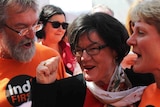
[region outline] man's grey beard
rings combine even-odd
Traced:
[[[27,49],[22,49],[22,47],[18,46],[17,45],[14,49],[12,48],[13,49],[12,52],[12,56],[17,60],[21,62],[27,62],[31,61],[31,60],[33,57],[35,53],[35,45],[36,44],[32,43],[32,47],[31,48],[26,50]]]
[[[36,50],[35,47],[35,42],[34,44],[35,40],[31,39],[33,40],[29,39],[25,39],[18,44],[16,44],[11,41],[10,41],[9,37],[7,40],[6,38],[6,43],[5,43],[9,53],[12,58],[18,61],[26,63],[24,62],[28,62],[31,61],[34,55]],[[22,46],[27,43],[30,42],[31,42],[31,47],[28,49],[27,49]]]

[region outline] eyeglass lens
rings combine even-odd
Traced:
[[[63,29],[67,29],[68,25],[69,24],[65,22],[61,23],[57,21],[52,21],[54,22],[50,21],[49,21],[52,25],[53,28],[59,28],[61,24]]]
[[[5,25],[6,27],[13,31],[17,33],[21,36],[27,35],[31,29],[32,30],[34,31],[32,32],[36,32],[42,29],[43,25],[41,24],[37,24],[33,26],[30,28],[26,28],[19,31],[16,30],[10,27],[6,24]]]
[[[99,53],[101,49],[102,49],[108,46],[109,45],[101,45],[99,46],[94,47],[90,47],[83,49],[79,49],[75,50],[75,56],[81,57],[84,51],[86,51],[88,55],[95,55]]]

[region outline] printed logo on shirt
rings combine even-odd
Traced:
[[[31,89],[31,78],[33,77],[26,75],[21,75],[17,76],[11,79],[8,83],[6,87],[6,96],[9,102],[12,106],[18,106],[27,101],[28,101],[30,89]]]

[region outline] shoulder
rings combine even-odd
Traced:
[[[39,61],[40,62],[47,59],[52,58],[50,57],[60,56],[58,52],[57,51],[50,48],[46,46],[36,43],[35,44],[36,51],[34,56],[32,60],[34,62],[35,61]]]
[[[147,93],[151,94],[152,93],[156,91],[157,90],[158,90],[156,83],[152,83],[154,84],[151,84],[145,89],[144,94]]]
[[[149,106],[155,107],[159,107],[160,105],[159,101],[160,97],[160,89],[157,88],[157,84],[155,83],[154,83],[150,85],[144,90],[141,100],[139,107],[151,107]]]
[[[55,50],[46,46],[36,43],[35,46],[36,44],[36,52],[40,54],[47,54],[45,55],[49,54],[54,55],[59,55],[59,53]]]
[[[59,53],[57,51],[51,48],[41,44],[37,43],[35,43],[36,49],[38,51],[49,51],[56,52]]]
[[[150,99],[150,98],[155,98],[156,97],[157,98],[159,97],[160,94],[160,89],[158,88],[156,83],[150,84],[149,86],[146,87],[146,89],[144,90],[144,92],[143,92],[143,99],[147,99],[147,98]],[[158,97],[156,97],[157,95]],[[155,96],[155,97],[154,96]]]

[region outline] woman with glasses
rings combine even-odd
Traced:
[[[36,37],[37,35],[38,39],[42,39],[42,41],[40,43],[53,49],[57,50],[60,54],[62,58],[66,68],[67,73],[72,74],[73,74],[75,63],[75,59],[72,54],[70,50],[70,46],[68,42],[66,41],[65,40],[66,37],[65,36],[68,25],[68,23],[66,21],[66,16],[63,10],[59,7],[52,5],[45,5],[42,9],[42,10],[39,17],[39,23],[43,24],[43,26],[42,30],[41,30],[36,33]]]
[[[68,39],[71,46],[71,49],[82,69],[83,75],[86,82],[86,87],[87,85],[86,91],[85,98],[83,106],[77,105],[75,103],[74,107],[112,107],[116,106],[121,107],[132,105],[140,100],[142,92],[145,88],[145,86],[153,82],[153,78],[149,75],[137,74],[128,69],[124,69],[119,65],[123,59],[128,53],[130,49],[126,42],[129,37],[127,31],[123,25],[117,20],[111,16],[107,14],[103,13],[96,13],[90,14],[82,15],[75,19],[71,24],[68,29],[68,34],[69,39]],[[34,83],[34,86],[42,92],[47,91],[51,96],[53,92],[43,88],[43,84],[41,87],[37,87]],[[41,99],[40,95],[33,89],[34,99]],[[63,99],[69,97],[70,93],[69,93],[65,96],[64,94]],[[51,103],[53,102],[47,101],[44,103]],[[61,100],[62,103],[66,101]],[[146,78],[144,80],[140,78]],[[63,85],[67,87],[67,84]],[[47,83],[52,83],[48,81]],[[57,95],[58,97],[62,95]],[[44,82],[39,82],[42,83]],[[63,106],[58,106],[61,107]]]
[[[139,100],[140,100],[140,95],[142,94],[144,87],[134,87],[140,85],[147,85],[154,81],[152,76],[148,75],[149,74],[144,75],[133,73],[131,69],[123,69],[120,65],[123,59],[128,53],[130,49],[126,42],[129,37],[127,32],[124,26],[117,20],[111,16],[104,13],[95,13],[95,14],[80,16],[69,26],[68,33],[69,41],[73,52],[82,69],[87,85],[87,91],[85,100],[84,107],[96,107],[113,106],[126,106],[131,105]],[[140,78],[147,78],[148,81],[142,79]]]

